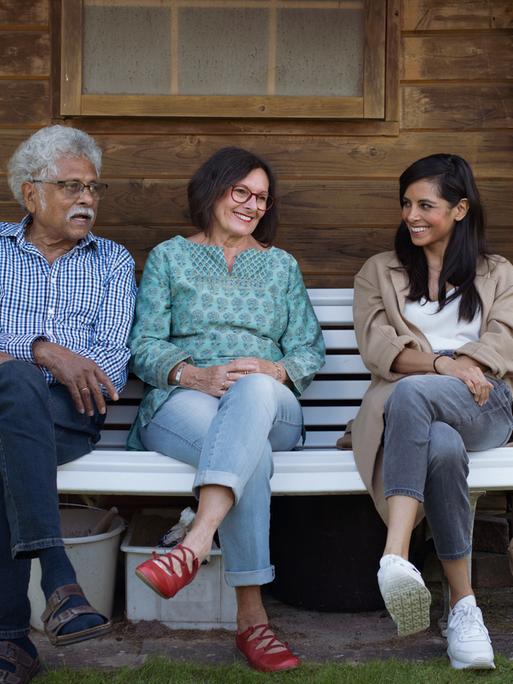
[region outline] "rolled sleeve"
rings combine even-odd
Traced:
[[[47,339],[45,336],[41,335],[28,334],[18,335],[7,333],[2,333],[0,336],[0,351],[7,353],[18,359],[33,363],[35,363],[32,350],[32,346],[36,340],[43,340]]]

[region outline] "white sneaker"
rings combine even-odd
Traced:
[[[378,574],[378,584],[386,606],[392,618],[397,625],[398,635],[404,636],[422,631],[428,628],[430,624],[430,610],[431,596],[420,573],[413,564],[399,556],[392,554],[387,554],[381,558]]]
[[[452,667],[456,669],[494,669],[494,655],[488,631],[484,624],[481,611],[477,606],[475,597],[471,595],[460,599],[449,613],[447,628],[447,638],[448,646],[447,653]]]

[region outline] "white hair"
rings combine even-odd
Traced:
[[[15,151],[8,164],[8,183],[14,198],[25,208],[22,190],[22,184],[35,178],[41,174],[55,175],[57,171],[56,166],[58,160],[64,158],[87,158],[95,168],[98,176],[100,175],[102,159],[102,151],[92,137],[80,129],[59,125],[53,125],[39,130],[21,144]]]

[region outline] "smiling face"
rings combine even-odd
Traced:
[[[209,231],[210,238],[223,243],[248,237],[253,233],[265,212],[258,208],[255,195],[264,195],[268,193],[269,187],[269,180],[263,169],[258,168],[253,170],[241,180],[233,185],[237,187],[244,186],[253,194],[245,202],[237,203],[232,197],[231,187],[227,189],[223,196],[215,203],[212,215],[212,224]]]
[[[98,205],[98,199],[94,199],[87,188],[79,196],[70,198],[62,187],[53,184],[25,182],[22,187],[25,205],[32,215],[31,238],[63,244],[70,248],[87,235],[93,226],[96,216]],[[64,158],[58,160],[56,164],[56,173],[47,176],[43,174],[39,177],[51,180],[78,180],[85,184],[98,180],[96,170],[89,160],[82,158]]]
[[[443,253],[449,243],[453,231],[457,222],[465,216],[468,210],[468,199],[462,198],[455,207],[451,207],[449,203],[440,196],[438,186],[432,180],[420,180],[408,186],[402,200],[402,218],[409,231],[411,240],[414,245],[430,250],[435,250]]]

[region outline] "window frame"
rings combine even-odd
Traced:
[[[261,96],[161,95],[86,94],[82,92],[83,36],[83,9],[85,0],[61,0],[61,46],[60,115],[67,116],[179,117],[242,118],[336,119],[397,121],[397,100],[399,15],[398,0],[363,0],[364,24],[363,95],[342,97]],[[127,0],[127,5],[136,4],[134,0]]]

